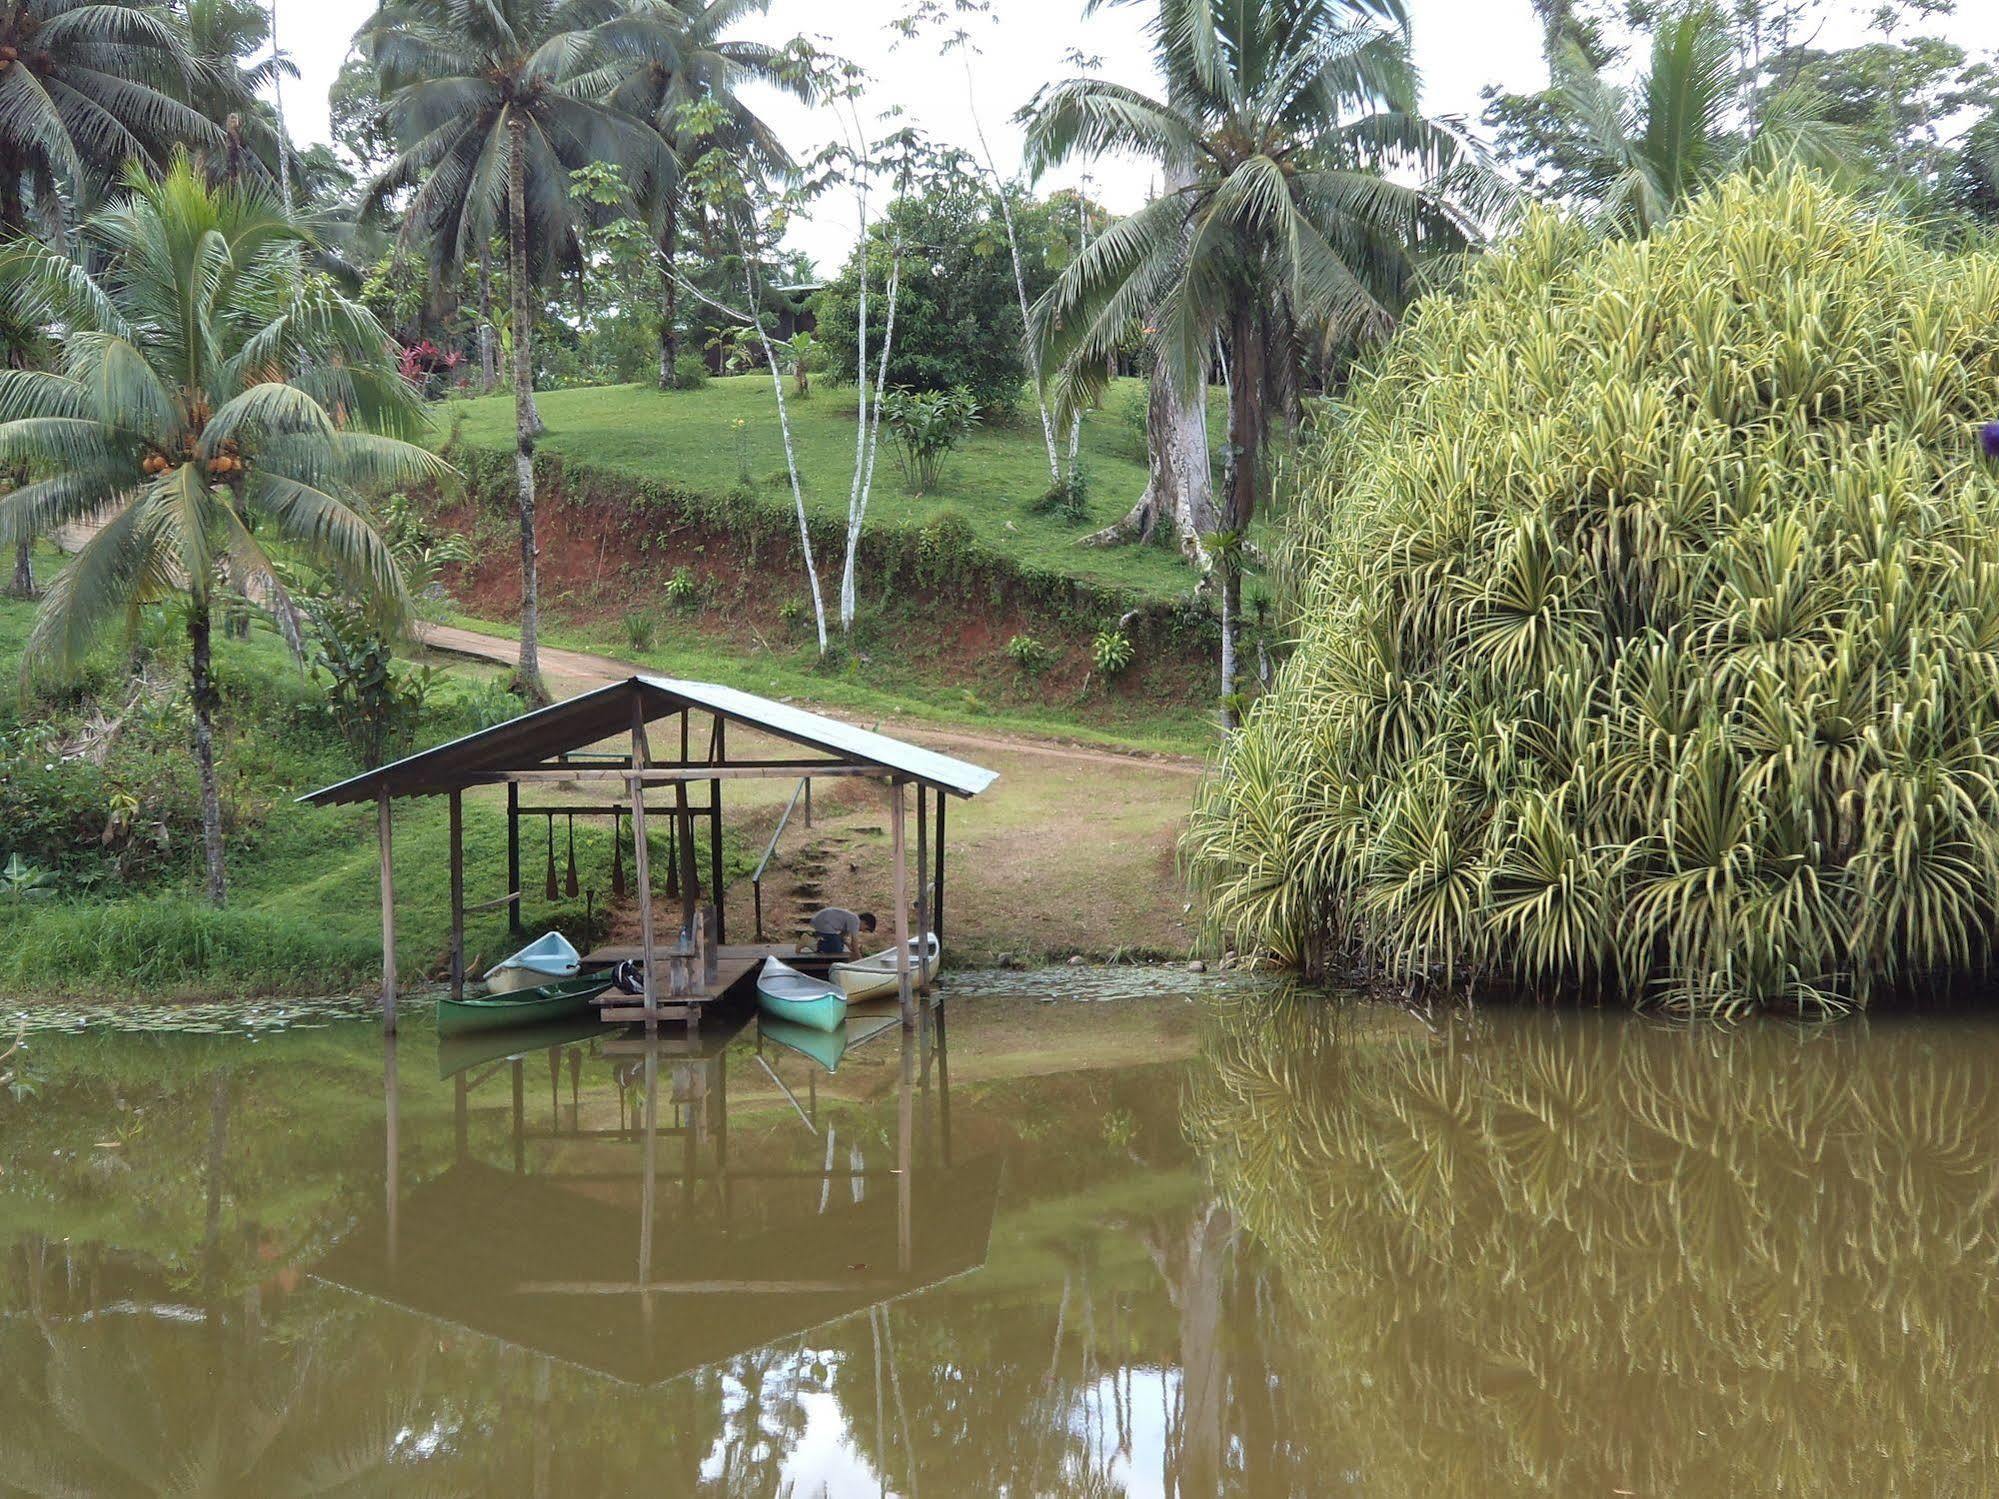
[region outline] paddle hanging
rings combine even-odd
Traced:
[[[614,815],[614,862],[612,874],[612,892],[615,899],[623,899],[627,892],[625,873],[622,858],[622,817],[620,813]]]
[[[547,816],[547,857],[545,881],[545,898],[551,902],[557,901],[559,895],[557,871],[553,855],[553,814]]]
[[[571,813],[567,819],[567,865],[565,887],[567,898],[574,899],[578,894],[580,888],[574,848],[574,817]]]

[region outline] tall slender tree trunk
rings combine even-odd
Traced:
[[[1082,539],[1084,545],[1105,546],[1150,539],[1162,523],[1171,523],[1182,554],[1198,565],[1206,565],[1204,538],[1217,530],[1218,521],[1210,467],[1206,380],[1178,381],[1165,358],[1156,358],[1150,380],[1147,417],[1148,482],[1144,491],[1121,520]],[[1165,188],[1168,193],[1183,193],[1194,180],[1190,163],[1168,163],[1165,172]]]
[[[32,541],[24,537],[16,546],[12,575],[7,592],[10,597],[25,599],[33,597],[36,591],[32,562]]]
[[[659,340],[658,388],[664,391],[676,388],[678,384],[677,366],[680,350],[678,319],[679,288],[677,279],[678,217],[676,205],[669,203],[658,245],[662,306]]]
[[[1243,534],[1257,508],[1263,442],[1264,352],[1259,335],[1260,320],[1253,302],[1244,297],[1231,321],[1230,444],[1223,528],[1228,534],[1227,544],[1221,549],[1222,619],[1221,666],[1222,722],[1227,729],[1236,727],[1232,702],[1237,680],[1237,639],[1241,614],[1241,566]]]
[[[482,392],[489,395],[497,389],[499,382],[497,340],[493,317],[492,267],[490,248],[482,246],[478,272],[479,319],[478,340]]]
[[[190,664],[194,723],[194,744],[198,773],[207,899],[218,908],[227,902],[220,797],[215,763],[214,716],[220,701],[213,675],[210,610],[205,596],[196,600],[189,617]]]
[[[510,125],[508,204],[508,248],[513,330],[513,381],[516,411],[516,459],[522,577],[520,647],[516,678],[519,693],[531,704],[543,704],[550,700],[539,670],[538,637],[538,597],[534,457],[540,425],[533,398],[532,349],[532,310],[529,280],[525,191],[526,122],[517,117]]]

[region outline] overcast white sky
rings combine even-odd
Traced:
[[[996,0],[997,22],[979,26],[976,103],[1003,171],[1017,163],[1018,134],[1008,118],[1044,82],[1076,71],[1064,58],[1073,48],[1101,58],[1105,75],[1148,87],[1151,82],[1139,26],[1145,6],[1111,6],[1085,22],[1079,0]],[[973,146],[969,91],[962,60],[906,43],[895,48],[886,24],[906,8],[905,0],[774,0],[769,15],[747,33],[776,41],[803,33],[865,66],[877,80],[876,107],[895,106],[934,137]],[[1484,86],[1496,83],[1515,91],[1540,86],[1546,77],[1529,0],[1409,0],[1428,111],[1477,120]],[[284,101],[289,128],[304,140],[327,140],[326,94],[355,30],[373,9],[373,0],[277,0],[280,42],[303,74],[286,85]],[[830,272],[854,240],[852,204],[839,197],[826,200],[792,239]],[[1934,25],[1974,51],[1999,51],[1999,0],[1960,0],[1960,15]],[[1118,211],[1138,206],[1148,190],[1151,176],[1142,164],[1111,161],[1092,169],[1092,192]],[[835,135],[832,122],[784,99],[771,99],[767,111],[796,153],[805,155]],[[1832,16],[1820,44],[1844,44],[1859,39],[1872,0],[1831,0]],[[1047,186],[1071,185],[1081,169],[1050,176]]]

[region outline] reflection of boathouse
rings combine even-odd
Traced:
[[[451,1166],[404,1191],[390,1162],[390,1197],[379,1217],[363,1223],[315,1269],[320,1279],[455,1327],[629,1383],[648,1386],[933,1286],[983,1265],[998,1191],[997,1159],[960,1164],[949,1159],[948,1078],[941,1052],[894,1027],[875,1044],[902,1049],[892,1157],[858,1161],[826,1145],[823,1166],[750,1165],[730,1160],[728,1081],[731,1070],[767,1075],[796,1114],[793,1129],[825,1131],[771,1064],[780,1055],[751,1036],[567,1041],[467,1066],[454,1077],[456,1150]],[[469,1145],[468,1100],[484,1085],[510,1086],[511,1162],[499,1166],[476,1158]],[[618,1127],[586,1127],[580,1100],[594,1092],[601,1108],[605,1083],[618,1087]],[[809,1095],[806,1074],[820,1065],[787,1051],[780,1064]],[[561,1153],[560,1164],[529,1166],[527,1145],[542,1142]]]

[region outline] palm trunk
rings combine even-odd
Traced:
[[[226,903],[226,887],[219,787],[215,770],[214,715],[220,699],[213,679],[210,613],[205,597],[195,603],[188,622],[194,725],[194,744],[198,770],[207,899],[218,908]]]
[[[513,328],[513,374],[517,439],[515,463],[518,492],[522,578],[520,648],[515,686],[530,704],[541,705],[550,700],[539,670],[538,639],[538,600],[534,457],[540,422],[534,406],[531,347],[532,313],[529,282],[525,190],[526,124],[517,117],[510,126],[508,205],[508,246]]]
[[[1147,417],[1148,484],[1138,499],[1119,521],[1082,539],[1082,545],[1109,546],[1151,539],[1159,524],[1171,522],[1182,554],[1199,566],[1206,566],[1204,538],[1217,530],[1217,515],[1211,480],[1205,380],[1193,379],[1184,390],[1164,357],[1155,359],[1150,382]],[[1190,166],[1168,163],[1164,184],[1169,193],[1184,192],[1193,179]]]
[[[677,366],[680,350],[677,268],[678,234],[677,214],[669,204],[658,245],[662,303],[659,343],[658,386],[662,391],[676,389],[678,382]]]
[[[497,342],[493,320],[492,270],[490,248],[481,248],[478,276],[479,314],[478,345],[483,393],[492,394],[499,385]]]
[[[1221,680],[1223,727],[1235,728],[1233,701],[1237,678],[1237,637],[1241,613],[1241,562],[1243,534],[1256,510],[1263,439],[1264,351],[1259,336],[1259,321],[1255,307],[1246,300],[1238,308],[1231,326],[1230,447],[1223,527],[1231,536],[1221,555],[1222,611]]]
[[[16,546],[12,577],[7,592],[10,597],[22,599],[32,598],[36,593],[32,562],[32,541],[24,538]]]

